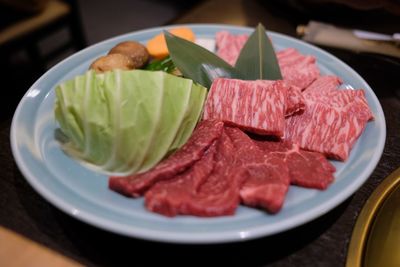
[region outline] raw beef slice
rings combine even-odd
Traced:
[[[336,110],[356,116],[360,119],[368,121],[373,119],[373,115],[368,105],[364,90],[360,89],[337,89],[341,82],[341,80],[334,76],[321,76],[306,89],[303,93],[304,97],[310,106],[314,103],[321,103],[336,109]]]
[[[316,79],[321,75],[317,66],[315,57],[308,55],[303,55],[293,48],[288,48],[277,52],[277,57],[283,78],[290,85],[295,86],[303,90],[308,86]]]
[[[300,88],[293,86],[289,86],[288,89],[287,94],[286,105],[285,116],[287,117],[297,113],[303,112],[305,108],[305,100]]]
[[[127,196],[133,197],[137,197],[141,195],[154,184],[158,181],[167,180],[172,178],[187,169],[202,157],[204,153],[213,142],[221,136],[223,129],[223,123],[220,121],[202,121],[197,127],[190,138],[185,145],[169,157],[162,161],[156,166],[150,170],[144,173],[121,177],[109,177],[109,188]]]
[[[313,103],[308,105],[302,114],[289,117],[286,121],[286,129],[284,139],[299,145],[303,149],[322,153],[328,157],[344,161],[347,159],[351,149],[355,142],[361,134],[366,126],[367,120],[358,118],[358,117],[322,103]]]
[[[150,210],[168,216],[174,216],[178,214],[193,215],[206,217],[210,216],[233,215],[239,203],[239,187],[242,179],[241,170],[233,164],[235,155],[234,147],[228,136],[224,132],[219,139],[208,149],[202,158],[193,165],[190,169],[171,180],[159,182],[152,187],[145,195],[145,205]]]
[[[286,84],[282,81],[247,81],[234,79],[218,78],[214,80],[207,97],[203,118],[221,120],[231,125],[233,125],[245,130],[264,135],[273,135],[278,137],[282,137],[284,133],[285,116],[287,96],[287,89]]]
[[[356,141],[363,131],[368,121],[373,119],[373,115],[369,107],[363,90],[355,90],[337,89],[342,80],[334,76],[321,76],[307,88],[303,93],[306,105],[305,112],[287,118],[286,123],[285,139],[299,145],[303,149],[322,153],[331,158],[344,161],[347,159],[351,149]]]
[[[245,133],[236,128],[226,127],[225,131],[231,139],[234,145],[237,157],[235,163],[236,166],[240,166],[245,172],[243,174],[243,183],[240,189],[240,197],[243,204],[256,207],[261,207],[272,213],[276,213],[282,208],[289,184],[289,171],[287,165],[279,155],[271,153],[266,153],[259,148]]]
[[[227,31],[216,32],[216,39],[217,55],[223,59],[228,63],[231,65],[235,65],[236,62],[241,50],[246,42],[249,36],[245,34],[241,35],[235,35],[231,34]]]
[[[325,189],[333,182],[334,178],[333,173],[335,172],[335,168],[321,153],[302,150],[297,145],[287,142],[255,141],[258,147],[262,149],[264,153],[273,153],[280,156],[288,166],[290,179],[291,184],[309,188],[321,189]]]
[[[304,94],[307,95],[314,94],[318,95],[319,94],[324,94],[329,92],[336,91],[340,85],[341,85],[342,81],[339,77],[332,75],[324,75],[326,76],[321,76],[317,78],[313,83],[304,90]]]

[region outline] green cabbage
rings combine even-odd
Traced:
[[[62,144],[64,151],[73,157],[98,170],[108,173],[128,174],[146,171],[154,166],[169,153],[183,145],[190,136],[200,117],[207,90],[202,86],[195,83],[191,80],[174,76],[161,71],[134,70],[130,71],[115,70],[101,74],[89,71],[84,75],[78,76],[57,86],[56,90],[55,117],[63,134],[67,137],[68,142]]]

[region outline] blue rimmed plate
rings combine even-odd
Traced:
[[[143,199],[129,199],[108,189],[107,177],[87,169],[64,154],[60,148],[54,136],[57,126],[52,112],[55,98],[54,89],[56,85],[86,71],[91,62],[100,55],[106,54],[109,49],[121,41],[130,40],[145,41],[169,27],[157,28],[130,33],[107,40],[87,48],[64,60],[44,74],[39,80],[35,82],[22,99],[14,115],[11,131],[12,150],[18,166],[27,180],[40,194],[57,207],[74,217],[97,227],[128,236],[152,240],[180,243],[219,243],[246,240],[281,232],[303,224],[326,213],[348,198],[367,180],[375,168],[382,154],[386,136],[385,118],[379,102],[372,89],[353,69],[332,55],[316,47],[290,37],[272,32],[268,33],[277,50],[290,47],[298,49],[301,53],[315,55],[322,74],[333,74],[342,78],[347,88],[363,88],[375,119],[368,123],[364,132],[355,145],[348,160],[344,163],[333,162],[337,169],[335,182],[325,191],[314,190],[291,186],[283,208],[277,215],[270,215],[260,210],[240,206],[235,216],[212,218],[200,218],[189,216],[179,216],[175,218],[168,218],[149,212],[144,208]],[[213,39],[216,31],[227,30],[234,34],[252,33],[252,28],[222,25],[194,24],[188,26],[192,28],[198,38]]]

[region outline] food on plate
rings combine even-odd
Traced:
[[[283,80],[245,80],[217,77],[212,82],[204,107],[203,119],[186,145],[154,168],[144,173],[123,177],[110,177],[109,188],[131,197],[138,197],[144,195],[146,209],[168,216],[182,214],[208,217],[233,214],[240,203],[248,206],[261,208],[270,213],[277,213],[282,207],[290,185],[325,190],[334,180],[335,167],[325,157],[346,160],[351,147],[362,132],[367,122],[373,118],[364,94],[363,90],[338,90],[341,80],[334,76],[321,76],[314,57],[302,54],[293,48],[288,48],[277,52],[278,62],[283,74]],[[240,50],[247,39],[247,35],[236,36],[224,32],[216,34],[218,54],[233,65],[239,56]],[[206,127],[212,127],[208,131],[213,133],[200,151],[190,152],[196,140]],[[218,121],[224,122],[223,131],[216,127]],[[180,161],[186,155],[192,160]],[[197,157],[189,157],[193,152]]]
[[[330,76],[322,76],[313,83],[303,92],[306,103],[306,108],[304,112],[290,117],[286,120],[286,124],[285,139],[297,144],[304,149],[322,153],[328,157],[344,161],[348,158],[351,149],[355,142],[361,134],[366,126],[367,122],[374,118],[370,110],[363,90],[339,90],[340,79]]]
[[[278,61],[284,80],[289,84],[302,90],[303,90],[319,77],[320,72],[317,66],[315,57],[310,55],[303,55],[297,50],[293,48],[288,48],[277,52],[277,57]]]
[[[247,41],[249,36],[246,34],[235,35],[230,33],[227,31],[221,31],[216,33],[215,37],[217,50],[217,55],[223,59],[229,64],[234,66],[239,56],[241,50]]]
[[[146,209],[166,216],[191,215],[204,217],[233,215],[240,204],[263,209],[272,214],[281,211],[290,185],[325,190],[334,180],[335,167],[326,158],[343,161],[347,159],[354,144],[373,117],[363,90],[340,90],[341,79],[333,75],[321,75],[314,56],[302,54],[294,48],[287,48],[274,53],[273,48],[264,35],[265,30],[260,24],[255,35],[234,35],[225,31],[216,33],[217,56],[194,44],[168,34],[166,39],[160,34],[149,40],[146,46],[131,41],[120,43],[109,51],[108,55],[94,62],[91,68],[96,69],[59,85],[56,90],[55,115],[62,131],[69,141],[62,146],[67,153],[88,165],[110,174],[108,188],[129,197],[144,197]],[[190,41],[196,40],[190,28],[180,27],[169,32]],[[259,68],[245,68],[254,58],[259,61]],[[261,56],[273,54],[275,60],[269,65]],[[177,77],[166,73],[176,73],[178,67],[186,78]],[[120,57],[122,62],[108,62],[107,57]],[[263,40],[254,56],[251,51],[257,48],[258,40]],[[128,66],[145,70],[122,70]],[[126,58],[135,63],[133,67],[125,62]],[[271,69],[277,70],[277,75],[271,75]],[[271,66],[269,74],[265,65]],[[205,84],[209,89],[193,81]],[[190,61],[186,59],[194,53]]]
[[[308,55],[302,55],[300,52],[293,48],[288,48],[277,52],[276,54],[281,72],[284,79],[289,85],[296,87],[302,90],[312,83],[320,74],[319,70],[317,66],[315,57]],[[216,34],[216,38],[217,54],[223,59],[231,65],[235,65],[240,53],[248,38],[248,34],[234,35],[226,31],[221,31]]]
[[[165,38],[163,33],[160,33],[148,41],[146,46],[148,51],[151,56],[157,59],[162,59],[168,56],[169,54],[168,48],[166,43]],[[168,31],[176,36],[177,36],[186,40],[194,42],[195,40],[195,35],[193,31],[189,28],[187,27],[178,27],[180,28],[175,28]]]
[[[173,74],[177,76],[182,76],[182,73],[177,69],[170,56],[166,56],[168,57],[161,59],[157,59],[153,60],[148,64],[145,67],[146,70],[157,71],[161,70],[162,71]]]
[[[174,216],[178,214],[183,214],[201,216],[205,217],[227,215],[233,215],[239,203],[239,186],[241,174],[236,171],[234,159],[234,148],[232,143],[226,133],[222,132],[220,138],[210,146],[201,159],[194,164],[190,169],[173,179],[156,184],[145,193],[145,205],[150,210],[168,216]]]
[[[235,172],[239,174],[239,194],[241,202],[247,206],[258,207],[262,208],[271,213],[276,213],[281,209],[284,202],[285,196],[289,188],[290,179],[288,166],[285,163],[281,155],[268,151],[264,151],[259,148],[254,141],[249,138],[244,132],[236,128],[231,128],[227,127],[226,132],[230,138],[235,150]]]
[[[216,119],[224,121],[225,123],[237,126],[242,129],[261,134],[282,137],[284,133],[286,100],[287,96],[287,87],[283,81],[267,81],[263,80],[249,81],[245,81],[236,79],[218,78],[214,81],[208,94],[203,119]]]
[[[323,190],[327,188],[334,180],[333,172],[335,172],[335,168],[326,158],[323,154],[316,152],[309,151],[301,149],[298,145],[294,144],[289,141],[282,141],[254,140],[258,147],[266,153],[275,153],[282,159],[283,159],[288,168],[289,172],[290,184],[308,188],[313,188]]]
[[[325,189],[333,180],[334,166],[320,153],[304,151],[297,146],[288,142],[276,142],[261,140],[252,140],[247,134],[235,127],[229,127],[217,121],[202,120],[187,143],[179,150],[154,168],[144,173],[126,177],[111,177],[109,181],[109,188],[128,196],[135,197],[144,195],[146,207],[150,210],[168,216],[174,216],[180,214],[192,215],[209,217],[233,214],[240,202],[247,206],[260,207],[271,213],[276,213],[281,209],[290,184],[319,189]],[[211,136],[205,136],[205,132],[210,132]]]
[[[129,57],[125,55],[121,54],[111,54],[103,56],[102,56],[97,59],[90,65],[89,69],[92,69],[98,73],[101,73],[109,71],[116,69],[125,70],[129,70],[134,69],[134,64],[133,60]]]
[[[145,46],[138,42],[134,41],[126,41],[119,43],[110,50],[108,54],[120,54],[128,56],[133,62],[133,68],[138,69],[139,69],[145,66],[149,59],[149,54]]]
[[[285,134],[284,138],[298,144],[301,148],[322,153],[331,158],[341,160],[346,160],[353,145],[364,129],[367,122],[373,118],[363,90],[337,90],[341,83],[341,79],[333,76],[320,76],[320,72],[316,63],[315,57],[308,55],[303,55],[294,48],[286,48],[276,53],[279,65],[283,75],[283,79],[289,87],[291,92],[287,99],[290,103],[292,116],[286,116]],[[234,64],[244,44],[245,35],[233,35],[227,32],[221,32],[217,37],[218,56]],[[248,113],[240,113],[245,115],[254,111],[254,105],[252,109],[247,109]],[[260,128],[251,131],[260,133]],[[219,101],[211,98],[214,103]],[[238,116],[239,120],[246,117]],[[206,107],[210,104],[207,100]]]
[[[211,144],[221,135],[223,128],[223,123],[219,121],[202,121],[194,131],[192,135],[185,145],[175,153],[161,162],[155,167],[147,172],[125,176],[126,177],[116,176],[110,177],[109,184],[110,188],[123,194],[129,196],[136,197],[140,196],[153,185],[157,182],[170,179],[179,173],[183,172],[191,166],[196,161],[200,159]]]
[[[189,137],[199,119],[207,89],[187,79],[178,77],[162,72],[154,72],[139,70],[127,71],[115,70],[100,74],[90,71],[73,79],[60,84],[56,89],[55,116],[63,133],[68,137],[69,141],[62,146],[68,154],[99,170],[110,173],[133,173],[150,169],[169,153],[183,145]]]

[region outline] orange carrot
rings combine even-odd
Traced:
[[[164,58],[169,55],[169,52],[166,43],[165,38],[163,33],[157,35],[148,41],[146,46],[148,51],[150,55],[151,56],[157,59],[161,59]],[[176,28],[168,31],[171,33],[177,36],[182,38],[193,42],[195,40],[195,36],[193,32],[190,28],[184,27],[180,27],[182,28]]]

